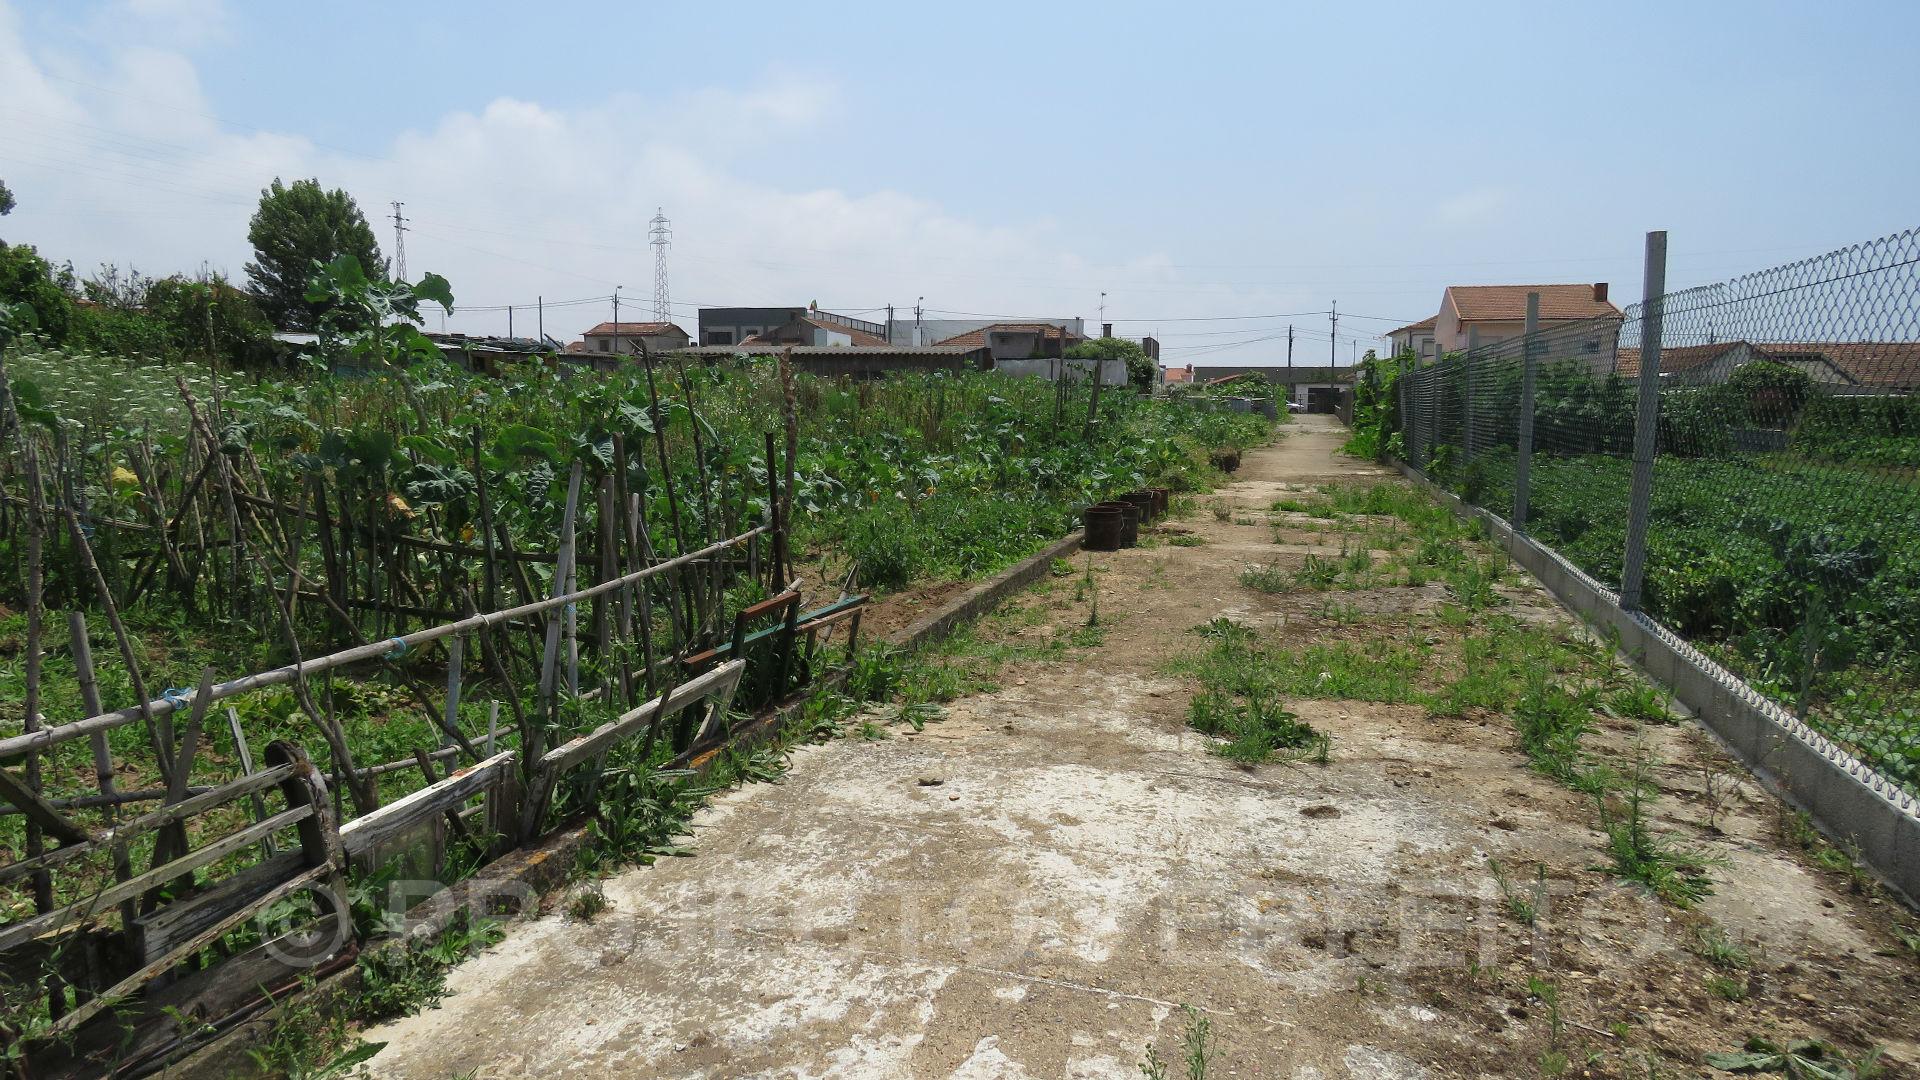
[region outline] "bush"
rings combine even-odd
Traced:
[[[1900,395],[1842,395],[1818,394],[1806,401],[1791,437],[1791,449],[1807,456],[1831,461],[1911,468],[1920,467],[1920,397]]]

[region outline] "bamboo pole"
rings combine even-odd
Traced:
[[[556,686],[562,636],[572,605],[561,605],[549,610],[546,625],[536,707],[537,723],[523,733],[524,756],[530,761],[538,759],[541,748],[542,725],[557,728]],[[552,588],[556,596],[572,592],[565,585],[571,579],[577,508],[583,471],[582,464],[576,461],[570,473],[567,494],[563,509],[559,546],[560,556]]]
[[[299,674],[307,677],[377,659],[401,645],[411,649],[451,634],[495,627],[599,595],[626,585],[672,572],[691,562],[743,544],[763,530],[758,528],[699,550],[649,565],[617,579],[598,583],[578,591],[419,630],[403,637],[353,646],[330,654],[217,683],[210,690],[213,701],[292,682]],[[0,761],[35,750],[90,736],[95,731],[115,729],[142,717],[142,707],[135,706],[18,736],[0,739]],[[180,701],[164,698],[144,702],[144,708],[161,717],[189,704],[192,698],[182,695]]]
[[[93,714],[101,712],[102,706],[85,617],[80,611],[69,612],[69,637],[82,704]],[[99,732],[90,737],[95,767],[97,789],[103,798],[112,799],[117,793],[110,750],[104,732]],[[113,852],[116,881],[124,882],[131,877],[130,855],[125,845],[116,845]],[[130,924],[136,913],[135,906],[131,900],[122,905],[121,911],[123,927]],[[110,828],[117,817],[117,804],[107,803],[105,817]]]

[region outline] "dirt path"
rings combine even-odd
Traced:
[[[1200,642],[1185,630],[1221,615],[1313,640],[1351,634],[1352,611],[1392,611],[1403,627],[1441,602],[1434,586],[1343,594],[1344,616],[1321,594],[1256,594],[1237,581],[1247,564],[1339,553],[1339,542],[1306,530],[1275,539],[1267,510],[1278,497],[1330,480],[1385,480],[1385,471],[1337,456],[1340,431],[1308,416],[1179,527],[1205,540],[1095,556],[1105,642],[1064,662],[1017,660],[998,671],[999,690],[954,701],[943,720],[878,742],[849,738],[797,750],[787,779],[731,792],[697,818],[697,854],[609,880],[610,909],[588,924],[553,916],[515,924],[504,942],[455,970],[446,1005],[367,1034],[390,1045],[373,1062],[376,1075],[395,1078],[608,1076],[1133,1077],[1149,1040],[1175,1061],[1187,1004],[1209,1020],[1216,1050],[1210,1076],[1358,1077],[1535,1075],[1564,1053],[1568,1074],[1648,1076],[1655,1056],[1672,1063],[1654,1075],[1702,1075],[1701,1052],[1734,1049],[1747,1035],[1819,1035],[1916,1061],[1915,962],[1888,943],[1896,909],[1781,851],[1776,810],[1752,788],[1721,779],[1716,897],[1684,913],[1604,874],[1592,801],[1527,769],[1503,717],[1436,719],[1417,706],[1305,700],[1288,706],[1334,739],[1331,763],[1235,767],[1183,724],[1193,683],[1163,672]],[[1715,755],[1685,726],[1647,735],[1664,767],[1660,825],[1706,837],[1688,779]],[[1714,970],[1689,944],[1708,919],[1753,950],[1745,1001],[1708,993]],[[1551,914],[1535,927],[1513,920],[1487,867],[1489,855],[1542,870]],[[1004,631],[1017,638],[1046,638],[1080,623],[1062,577],[1042,584]],[[1565,618],[1536,588],[1508,587],[1512,610],[1559,625]],[[1528,978],[1553,982],[1550,1006]]]

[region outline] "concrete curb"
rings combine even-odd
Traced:
[[[938,642],[966,623],[973,621],[1012,594],[1048,573],[1053,561],[1078,550],[1085,536],[1078,530],[971,588],[885,639],[908,653]],[[751,749],[770,739],[818,693],[839,689],[847,679],[848,671],[839,668],[820,677],[797,694],[765,710],[712,745],[696,747],[674,765],[703,770],[726,748]]]
[[[589,838],[590,824],[576,820],[557,828],[531,844],[508,853],[407,911],[407,937],[389,938],[369,944],[364,952],[403,948],[407,939],[437,940],[461,916],[523,914],[526,899],[544,894],[564,882],[575,858]],[[1047,573],[1053,561],[1079,549],[1084,533],[1077,531],[973,587],[889,637],[887,641],[910,652],[934,644]],[[768,741],[819,692],[838,689],[847,679],[846,669],[829,672],[793,696],[761,712],[714,745],[694,748],[673,764],[704,773],[726,748],[751,749]],[[224,1067],[246,1063],[245,1049],[256,1045],[271,1029],[273,1009],[245,1020],[219,1038],[165,1069],[164,1077],[214,1075]],[[357,964],[321,980],[310,993],[331,997],[350,994],[359,989],[360,969]]]
[[[910,651],[941,641],[966,622],[970,622],[1012,593],[1030,584],[1047,573],[1054,559],[1064,557],[1079,549],[1084,539],[1083,531],[1075,531],[1044,549],[972,588],[898,632],[889,640]]]
[[[1461,517],[1483,523],[1497,542],[1566,606],[1592,624],[1616,632],[1621,650],[1695,712],[1702,724],[1747,767],[1766,790],[1808,814],[1820,831],[1868,866],[1910,906],[1920,906],[1920,801],[1764,696],[1665,627],[1643,614],[1620,609],[1617,595],[1551,549],[1514,530],[1507,521],[1438,487],[1402,462],[1394,462],[1402,474]]]

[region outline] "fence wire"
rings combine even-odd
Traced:
[[[1661,298],[1656,441],[1641,603],[1645,611],[1909,791],[1920,793],[1920,229]],[[1429,478],[1518,525],[1595,578],[1619,589],[1626,555],[1637,397],[1646,347],[1644,301],[1615,316],[1551,324],[1407,371],[1396,387],[1405,459]],[[1523,379],[1532,366],[1532,441],[1522,490]]]

